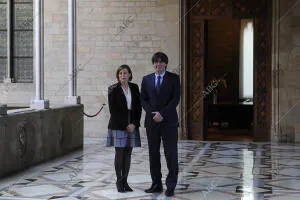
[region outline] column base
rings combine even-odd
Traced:
[[[7,115],[7,104],[0,104],[0,115]]]
[[[81,99],[80,96],[66,96],[64,100],[64,103],[67,104],[80,104],[81,103]]]
[[[35,109],[41,110],[42,109],[49,109],[49,100],[31,100],[30,104],[30,108]]]
[[[3,83],[8,84],[9,83],[13,83],[13,79],[9,78],[5,78],[3,81]]]

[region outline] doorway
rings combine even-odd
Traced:
[[[205,0],[201,1],[187,1],[187,10],[191,9],[187,18],[187,36],[188,40],[187,49],[187,89],[188,93],[187,98],[187,107],[189,112],[188,119],[188,139],[213,140],[228,140],[229,136],[235,132],[241,135],[241,139],[235,136],[229,140],[270,141],[270,127],[271,85],[271,14],[272,6],[270,1],[258,0],[253,1],[229,0],[224,1],[210,0]],[[240,56],[241,48],[240,36],[243,19],[252,20],[253,30],[253,81],[252,85],[253,97],[241,96],[240,82],[242,78],[240,74],[241,60]],[[217,86],[211,86],[217,81]]]
[[[253,48],[253,20],[249,19],[214,19],[205,21],[205,32],[207,35],[205,43],[206,48],[205,65],[205,87],[207,91],[207,95],[204,99],[204,123],[207,124],[204,134],[206,139],[212,141],[253,141],[252,133],[253,129]]]

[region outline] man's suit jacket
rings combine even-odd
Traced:
[[[163,119],[162,123],[169,125],[179,126],[178,120],[178,116],[176,108],[179,102],[180,98],[180,81],[179,76],[173,73],[166,71],[165,75],[164,75],[159,94],[157,96],[155,89],[155,73],[153,73],[143,77],[141,89],[141,102],[142,106],[146,112],[145,123],[145,127],[149,127],[157,123],[153,120],[153,116],[152,112],[158,111],[162,115]]]
[[[118,130],[125,130],[128,125],[129,125],[128,120],[128,111],[126,98],[120,83],[115,83],[117,84],[111,85],[108,89],[108,98],[110,114],[111,114],[108,126],[109,129]],[[136,127],[140,126],[141,113],[142,109],[140,102],[140,94],[138,85],[133,83],[129,82],[129,86],[131,91],[132,100],[131,107],[132,112],[131,113],[131,122],[129,123],[133,123]]]

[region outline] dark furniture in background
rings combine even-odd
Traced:
[[[246,129],[250,130],[252,128],[253,120],[253,104],[252,102],[250,103],[240,103],[232,104],[228,103],[208,104],[207,113],[207,117],[208,125],[211,126],[214,122],[218,122],[218,124],[225,123],[223,122],[228,123],[228,128],[230,129],[234,128],[235,129]]]

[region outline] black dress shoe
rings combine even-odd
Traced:
[[[118,192],[120,193],[124,193],[125,191],[125,189],[123,188],[117,187]]]
[[[165,192],[165,194],[167,197],[174,196],[174,190],[168,190],[168,188]]]
[[[116,184],[118,192],[123,193],[125,192],[124,185],[122,183],[118,182]]]
[[[145,190],[146,193],[161,193],[163,190],[162,184],[159,184],[153,183],[150,188]]]
[[[127,192],[133,192],[133,189],[127,184],[129,183],[125,183],[124,186],[124,191]]]

